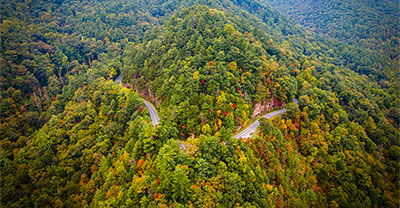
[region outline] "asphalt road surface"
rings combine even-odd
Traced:
[[[237,139],[242,138],[247,138],[251,137],[251,135],[255,132],[256,128],[260,125],[259,120],[258,118],[255,122],[254,122],[248,127],[233,137]],[[273,117],[274,116],[279,115],[285,113],[287,109],[281,109],[267,114],[262,117],[264,117],[269,119]],[[297,104],[298,102],[298,100],[297,99],[293,99],[293,102]]]
[[[153,125],[156,126],[158,123],[159,125],[159,118],[157,112],[153,106],[152,104],[147,101],[143,99],[144,102],[146,107],[148,110],[150,114],[150,116],[152,120]]]
[[[157,126],[155,125],[159,124],[159,118],[156,110],[152,104],[147,101],[143,99],[144,102],[146,107],[148,110],[150,114],[150,116],[152,120],[153,126]],[[119,84],[121,85],[122,79],[121,73],[116,79],[115,81],[120,83]]]
[[[121,84],[122,78],[121,73],[116,79],[115,81],[120,83],[118,84]]]
[[[237,139],[242,138],[249,138],[255,132],[256,128],[260,125],[259,120],[258,118],[255,122],[254,122],[248,127],[233,137]],[[152,120],[153,125],[155,126],[160,123],[159,122],[159,118],[156,110],[152,104],[147,101],[143,99],[146,107],[148,110],[150,114],[150,116]],[[264,117],[269,119],[273,117],[274,116],[279,115],[285,113],[287,109],[282,109],[267,114],[262,117]],[[120,84],[121,84],[122,79],[121,74],[114,80]],[[298,100],[294,98],[293,102],[297,104]]]

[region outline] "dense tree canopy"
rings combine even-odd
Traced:
[[[168,0],[152,1],[132,0],[34,1],[11,0],[0,2],[0,138],[0,204],[6,207],[272,207],[398,207],[400,203],[399,179],[400,165],[400,98],[398,42],[398,11],[391,0],[379,2],[367,1],[331,1],[323,3],[315,1],[243,0]],[[286,113],[271,119],[261,118],[256,132],[249,139],[234,139],[233,135],[248,126],[259,116],[281,108],[287,109]],[[160,115],[160,124],[153,126],[143,98],[153,103]],[[121,75],[121,84],[112,80]],[[368,18],[360,15],[363,10]],[[298,103],[291,103],[297,97]]]

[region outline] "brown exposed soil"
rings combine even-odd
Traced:
[[[259,103],[258,103],[255,105],[253,113],[248,124],[249,124],[253,123],[254,119],[269,112],[273,109],[274,103],[273,101],[269,101],[266,99]],[[240,126],[238,127],[234,133],[235,134],[239,133],[243,128],[247,127],[247,123],[246,125]]]
[[[261,102],[256,104],[254,108],[254,111],[251,117],[251,121],[252,121],[256,118],[262,115],[267,113],[272,110],[273,106],[273,102],[265,100]]]

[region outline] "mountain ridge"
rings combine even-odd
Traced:
[[[35,2],[15,0],[1,3],[1,68],[0,78],[1,92],[0,142],[1,152],[1,204],[10,207],[74,207],[79,206],[158,207],[311,207],[396,207],[400,204],[398,182],[400,149],[399,134],[400,104],[393,60],[372,50],[330,39],[308,30],[263,1],[174,1],[39,1]],[[248,123],[254,106],[272,104],[276,108],[286,102],[286,113],[271,119],[259,119],[259,129],[247,140],[234,139],[232,133],[239,126]],[[139,95],[131,89],[121,88],[110,80],[122,74],[123,81],[137,89],[150,89],[159,102],[160,123],[154,127]],[[298,105],[289,102],[294,96],[298,97]],[[188,149],[181,150],[182,141]]]

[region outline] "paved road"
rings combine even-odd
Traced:
[[[150,114],[150,116],[152,120],[153,125],[156,126],[158,123],[159,125],[159,118],[156,110],[153,106],[152,104],[147,101],[143,99],[144,102],[146,107],[148,110]]]
[[[118,84],[121,84],[122,78],[121,73],[116,79],[115,81],[120,83]]]
[[[244,130],[233,137],[237,139],[240,138],[247,138],[251,137],[252,134],[260,124],[259,121],[259,119],[257,119],[257,120]],[[152,120],[153,125],[156,126],[158,123],[159,125],[159,118],[156,110],[152,104],[147,101],[143,99],[144,103],[150,114],[150,116]],[[267,114],[262,117],[268,118],[268,119],[273,117],[274,116],[282,114],[286,112],[286,109],[282,109]],[[121,74],[114,80],[120,83],[118,84],[121,84],[122,79]],[[298,102],[298,100],[294,98],[293,101],[293,102],[297,104]]]
[[[259,120],[258,118],[255,122],[254,122],[248,127],[233,137],[237,139],[242,138],[247,138],[251,137],[252,133],[255,132],[256,128],[260,125]],[[281,109],[267,114],[262,117],[264,117],[269,119],[270,118],[274,116],[279,115],[285,113],[287,109]],[[298,100],[297,99],[293,99],[293,102],[297,104],[298,102]]]
[[[150,114],[150,116],[152,120],[153,126],[157,126],[155,125],[159,124],[159,119],[158,114],[156,110],[152,104],[147,101],[143,99],[144,102],[146,107],[148,110]],[[122,79],[121,73],[116,79],[115,81],[120,83],[119,84],[121,85]]]

